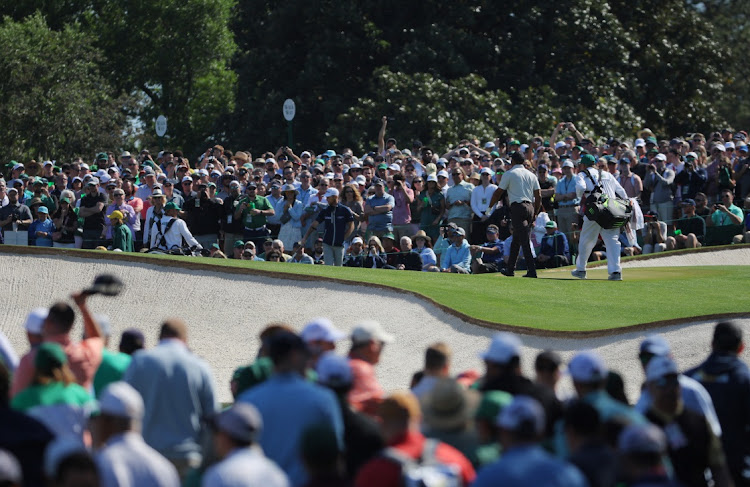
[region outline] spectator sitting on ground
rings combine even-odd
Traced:
[[[650,211],[644,214],[644,219],[645,225],[642,231],[643,239],[642,254],[647,254],[665,251],[667,247],[667,223],[660,221],[657,212]]]
[[[403,236],[400,240],[400,248],[401,252],[397,255],[397,261],[396,270],[402,270],[421,271],[423,267],[422,259],[420,253],[414,251],[411,238],[407,236]]]
[[[545,223],[546,234],[542,237],[540,249],[536,261],[537,268],[555,268],[570,265],[570,255],[567,238],[564,233],[558,231],[556,222],[552,220]]]
[[[350,267],[363,267],[366,253],[363,249],[363,241],[361,237],[354,237],[352,240],[347,252],[344,257],[343,266]]]
[[[696,202],[692,199],[686,199],[681,202],[683,216],[674,222],[675,232],[674,236],[668,236],[665,249],[669,250],[701,247],[706,231],[706,223],[704,219],[696,215]]]
[[[743,243],[750,243],[750,197],[745,199],[744,208],[746,213],[743,225],[743,232],[740,234],[734,236],[732,243],[736,244]]]
[[[292,258],[288,262],[292,263],[309,264],[314,264],[313,258],[305,252],[304,245],[300,242],[294,242],[293,247],[293,251]]]
[[[470,246],[466,240],[466,233],[463,228],[457,227],[452,233],[450,238],[452,243],[441,260],[441,271],[445,272],[465,274],[470,274],[471,262]]]
[[[495,224],[487,225],[486,234],[487,241],[481,245],[474,245],[470,246],[470,251],[474,259],[471,264],[472,273],[476,274],[501,272],[504,267],[503,252],[503,243],[499,238],[499,229]],[[481,252],[481,256],[477,255]]]

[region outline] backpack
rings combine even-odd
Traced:
[[[156,222],[158,233],[158,247],[168,250],[165,235],[171,228],[175,222],[177,218],[172,218],[167,224],[163,232],[161,226],[161,220],[156,220]]]
[[[421,457],[416,461],[392,447],[385,449],[382,456],[400,465],[401,469],[401,487],[461,487],[462,479],[459,466],[442,463],[438,460],[435,455],[439,441],[434,439],[426,438]]]
[[[585,204],[585,214],[589,220],[593,221],[600,225],[603,229],[610,229],[619,228],[626,224],[629,220],[633,210],[631,201],[617,197],[611,198],[604,191],[600,183],[603,171],[599,170],[599,182],[594,181],[587,168],[583,172],[588,176],[594,186],[594,188],[586,199]]]

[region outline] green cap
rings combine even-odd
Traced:
[[[645,139],[646,144],[651,143],[656,145],[657,144],[657,140],[656,138],[652,136],[653,137],[649,137]]]
[[[384,163],[382,163],[377,166],[377,168],[378,170],[383,169],[388,169],[388,165]]]
[[[63,349],[58,343],[46,342],[40,345],[37,349],[34,364],[36,369],[46,374],[68,362],[67,357]]]
[[[108,160],[108,156],[105,152],[101,152],[97,154],[96,159],[97,160]]]
[[[510,141],[509,145],[521,145],[519,140],[515,139]]]
[[[595,165],[597,161],[596,159],[593,155],[589,154],[584,154],[581,158],[580,162],[586,166],[591,166]]]
[[[490,155],[494,157],[500,157],[500,156],[499,152],[495,151],[491,151],[493,152],[490,152]]]
[[[475,418],[489,421],[494,423],[502,409],[512,402],[513,396],[505,391],[493,390],[484,393],[475,414]]]
[[[659,150],[656,148],[651,148],[653,149],[649,149],[648,152],[649,154],[654,153],[659,153]]]
[[[382,239],[384,239],[388,238],[392,240],[396,241],[394,234],[389,232],[389,233],[384,234],[382,237]]]
[[[314,165],[315,164],[325,165],[325,161],[322,159],[317,159],[314,161]]]
[[[267,380],[273,374],[273,363],[269,357],[263,357],[258,359],[250,365],[239,368],[233,373],[232,382],[236,382],[238,393],[250,388]]]
[[[168,202],[164,207],[164,209],[165,211],[170,210],[179,210],[181,209],[178,205],[173,202]]]
[[[581,146],[577,145],[573,147],[574,150],[583,151],[583,148]]]
[[[61,204],[62,203],[66,203],[70,204],[71,202],[72,201],[68,198],[64,197],[60,199]]]
[[[235,249],[236,248],[243,248],[245,244],[246,243],[242,240],[236,240],[233,245]]]

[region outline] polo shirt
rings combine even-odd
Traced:
[[[471,196],[474,189],[473,184],[463,181],[447,190],[446,196],[446,204],[452,204],[458,201],[462,201],[467,204],[457,206],[453,206],[447,210],[446,215],[448,219],[469,219],[472,217]]]
[[[72,383],[67,385],[62,382],[53,382],[45,385],[35,384],[28,387],[15,396],[11,403],[11,407],[27,414],[42,422],[49,430],[59,436],[71,435],[82,438],[87,425],[88,415],[94,407],[94,401],[87,391],[78,384]]]
[[[102,352],[102,361],[94,377],[94,391],[97,398],[105,387],[111,383],[120,381],[131,362],[132,358],[130,355],[120,352],[111,352],[105,348]]]
[[[502,456],[498,461],[483,468],[479,473],[473,486],[478,487],[501,485],[516,486],[538,486],[583,487],[588,485],[582,473],[574,466],[547,453],[538,445],[525,445],[511,448],[502,452]]]
[[[240,198],[240,203],[247,202],[249,206],[242,212],[242,221],[244,224],[245,228],[254,229],[265,226],[267,222],[267,216],[259,214],[254,216],[249,213],[251,209],[266,210],[272,209],[272,206],[266,197],[257,195],[252,199],[246,196],[244,199]]]
[[[384,396],[384,392],[377,378],[374,366],[370,363],[364,360],[350,356],[349,363],[352,373],[352,387],[348,394],[348,401],[355,410],[374,413]]]
[[[374,195],[367,199],[367,204],[372,208],[385,205],[390,205],[392,209],[389,212],[368,216],[368,230],[373,231],[379,231],[392,230],[393,214],[393,208],[395,205],[395,200],[393,196],[385,192],[381,197]]]
[[[734,225],[735,223],[731,220],[729,216],[723,212],[716,210],[711,214],[711,218],[714,226],[719,226]],[[741,218],[741,222],[744,218],[744,214],[742,210],[738,207],[733,204],[728,208],[727,208],[729,212]]]
[[[508,192],[509,203],[534,202],[534,192],[541,189],[538,179],[533,173],[520,164],[515,164],[512,168],[504,173],[498,186]]]
[[[155,450],[146,444],[141,435],[135,432],[127,432],[110,437],[105,445],[98,453],[95,458],[101,480],[101,485],[110,486],[176,487],[180,486],[180,481],[175,467]]]
[[[202,487],[222,487],[254,485],[268,487],[286,487],[290,485],[286,474],[273,462],[266,458],[258,447],[250,447],[248,448],[239,448],[232,451],[222,460],[209,468],[204,475],[201,483]]]
[[[100,212],[96,213],[84,218],[83,225],[83,230],[96,230],[100,231],[104,229],[105,223],[105,218],[106,200],[105,196],[100,193],[94,196],[87,194],[80,199],[80,208],[90,208],[94,207],[99,203],[104,203],[105,205]]]
[[[562,177],[558,182],[556,186],[555,193],[560,194],[576,193],[576,186],[575,177]],[[559,201],[558,204],[559,207],[572,207],[580,204],[580,198],[576,197],[577,198],[573,200],[563,201]]]
[[[354,222],[353,214],[349,208],[338,203],[336,206],[328,206],[321,211],[315,219],[320,223],[325,223],[325,228],[323,236],[323,243],[330,246],[335,246],[339,247],[343,245],[347,227],[349,222]]]
[[[398,225],[402,225],[411,223],[411,213],[409,204],[407,202],[406,196],[399,190],[395,191],[393,196],[394,200],[393,215],[393,224]],[[414,194],[413,190],[405,186],[404,185],[404,190],[410,197],[414,198]]]
[[[674,221],[675,229],[679,229],[683,235],[687,235],[691,233],[695,234],[699,241],[702,241],[706,232],[706,225],[705,220],[701,217],[696,215],[692,217],[684,217]]]
[[[471,267],[471,261],[470,246],[465,237],[458,248],[454,243],[449,247],[443,256],[441,262],[441,269],[448,269],[453,265],[457,265],[469,271]]]
[[[8,204],[0,209],[0,220],[5,220],[13,213],[17,214],[19,220],[34,220],[30,210],[26,205],[16,202],[15,206]],[[13,222],[11,222],[2,228],[8,232],[13,230]],[[18,225],[19,230],[25,230],[24,226]]]

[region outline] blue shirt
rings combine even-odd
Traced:
[[[486,242],[480,246],[482,247],[495,248],[500,248],[499,252],[495,254],[490,254],[484,253],[481,260],[485,263],[499,263],[503,261],[503,251],[504,249],[502,240],[497,239],[496,241],[492,242]]]
[[[169,459],[201,458],[201,419],[213,414],[218,410],[215,398],[213,380],[209,368],[205,362],[190,352],[184,343],[175,339],[165,339],[152,349],[136,352],[133,356],[132,361],[123,378],[141,394],[144,402],[145,412],[142,424],[143,437],[147,444]]]
[[[52,233],[55,229],[54,224],[51,219],[48,218],[43,221],[37,220],[33,221],[28,230],[29,238],[29,243],[34,242],[34,246],[53,247]],[[49,235],[45,237],[37,237],[35,233],[39,231],[45,232]]]
[[[555,189],[555,193],[558,194],[576,193],[576,182],[574,177],[568,178],[563,176],[557,183]],[[577,197],[573,200],[561,201],[557,202],[560,207],[570,207],[575,206],[580,204],[580,198]]]
[[[570,257],[568,241],[566,236],[557,229],[554,234],[545,234],[542,238],[541,245],[539,253],[553,258],[556,255],[563,255],[568,258]]]
[[[394,197],[386,193],[381,197],[374,195],[367,199],[367,204],[372,208],[385,205],[391,205],[391,210],[387,211],[389,212],[368,216],[368,230],[373,231],[392,231],[392,224],[393,216],[392,209],[395,205],[395,201]]]
[[[340,408],[332,391],[307,381],[296,373],[274,374],[266,381],[240,394],[236,401],[253,404],[257,408],[263,418],[263,427],[259,440],[260,445],[268,458],[276,463],[288,476],[292,486],[302,486],[307,480],[307,475],[301,459],[300,450],[300,441],[302,434],[308,426],[319,424],[327,424],[332,427],[340,444],[343,448],[343,421]]]
[[[441,260],[441,269],[449,269],[452,265],[456,265],[470,271],[471,265],[471,261],[470,246],[467,240],[464,238],[461,245],[457,248],[454,243],[447,249]]]
[[[472,487],[498,486],[511,487],[543,486],[554,487],[580,487],[588,486],[585,478],[577,468],[570,464],[554,457],[537,445],[515,447],[503,452],[502,457],[497,461],[480,470]]]

